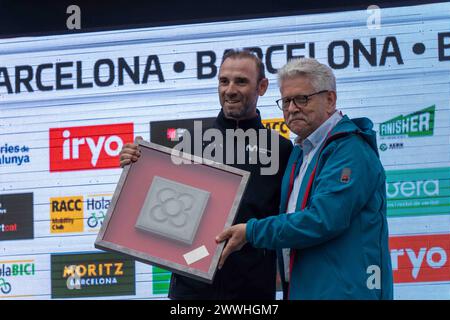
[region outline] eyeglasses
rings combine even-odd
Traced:
[[[291,101],[293,101],[295,106],[297,107],[301,107],[306,106],[311,97],[315,95],[323,93],[328,92],[328,90],[321,90],[323,91],[316,92],[309,95],[298,95],[291,98],[283,98],[276,100],[277,105],[281,111],[287,111],[290,105]]]

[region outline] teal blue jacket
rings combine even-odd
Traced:
[[[291,154],[282,183],[280,214],[263,219],[252,219],[248,221],[246,229],[247,242],[258,248],[278,249],[279,258],[282,248],[291,248],[291,269],[288,299],[393,299],[392,269],[388,244],[388,227],[386,215],[386,201],[385,174],[377,152],[376,135],[372,129],[373,123],[367,118],[350,119],[345,115],[333,129],[309,165],[301,186],[295,212],[286,214],[291,174],[297,175],[303,157],[300,147],[296,146]],[[280,271],[284,268],[281,261]]]

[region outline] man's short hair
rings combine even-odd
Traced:
[[[319,62],[315,59],[311,58],[298,58],[292,59],[278,71],[278,85],[280,86],[283,80],[300,76],[304,76],[311,80],[311,84],[315,90],[319,91],[322,90],[336,91],[336,81],[335,77],[331,68],[326,65]]]
[[[257,81],[259,82],[261,79],[265,78],[265,68],[263,62],[254,53],[248,50],[242,50],[228,49],[224,54],[222,58],[221,67],[224,62],[227,58],[234,59],[243,59],[245,58],[253,60],[255,62],[258,73],[258,77]]]

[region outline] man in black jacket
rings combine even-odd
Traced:
[[[262,61],[250,52],[230,50],[224,55],[219,73],[219,97],[222,108],[213,126],[226,136],[226,130],[242,129],[245,133],[252,129],[257,132],[266,131],[267,135],[259,135],[255,146],[249,141],[245,141],[243,150],[237,150],[239,144],[231,142],[227,139],[223,139],[223,159],[226,159],[226,151],[234,147],[234,162],[226,164],[251,172],[249,181],[236,217],[235,224],[247,222],[250,218],[262,218],[278,213],[281,181],[292,147],[291,142],[283,137],[276,139],[277,146],[273,146],[272,132],[263,126],[259,112],[256,108],[258,97],[264,95],[268,86],[268,80],[265,76]],[[209,284],[173,273],[170,285],[169,299],[275,299],[276,285],[276,255],[274,251],[257,249],[250,246],[244,246],[241,250],[232,254],[222,268],[217,271],[213,283]],[[126,144],[120,154],[121,166],[127,165],[132,161],[137,161],[139,154],[136,144]],[[277,161],[278,170],[272,174],[265,174],[263,169],[268,167],[267,163],[261,163],[259,156],[257,161],[249,158],[255,155],[254,151],[271,155],[271,161]],[[236,161],[238,156],[241,152],[245,152],[245,162]]]

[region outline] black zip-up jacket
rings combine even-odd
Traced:
[[[242,249],[231,254],[226,261],[222,269],[218,270],[211,285],[204,282],[176,274],[172,274],[169,293],[169,299],[212,299],[216,300],[255,299],[274,300],[276,291],[276,255],[274,251],[263,249],[257,249],[247,244]],[[250,178],[235,219],[235,224],[244,223],[253,218],[262,218],[272,215],[278,214],[279,209],[281,181],[292,149],[291,141],[279,136],[279,169],[275,175],[262,175],[260,170],[263,165],[259,163],[259,156],[257,164],[250,164],[248,149],[254,149],[254,145],[247,149],[248,141],[245,142],[246,148],[244,164],[228,164],[234,167],[251,172]],[[260,129],[267,130],[262,123],[258,111],[258,116],[251,119],[238,121],[225,118],[222,109],[217,117],[213,127],[223,132],[224,144],[226,143],[225,134],[225,129]],[[270,132],[267,133],[268,140],[266,145],[270,151]],[[235,157],[237,153],[237,146],[235,142]],[[258,137],[258,153],[260,143]],[[223,153],[225,158],[225,147]],[[203,148],[207,145],[203,144]]]

